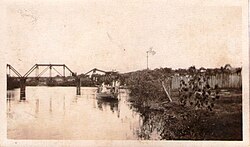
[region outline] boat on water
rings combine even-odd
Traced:
[[[111,99],[118,100],[118,93],[102,92],[101,93],[97,93],[97,99]]]
[[[98,88],[96,98],[99,99],[114,100],[118,100],[119,88],[119,83],[117,82],[113,82],[113,84],[110,88],[110,86],[106,86],[103,82],[102,85],[99,87]]]

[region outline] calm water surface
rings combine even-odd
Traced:
[[[121,90],[119,97],[120,101],[116,102],[101,101],[96,99],[96,88],[81,88],[81,96],[76,96],[76,87],[26,87],[26,102],[19,102],[19,89],[8,91],[8,98],[10,99],[7,103],[7,129],[9,139],[85,139],[139,139],[138,135],[143,125],[143,120],[139,113],[135,112],[127,100],[129,96],[127,90]]]

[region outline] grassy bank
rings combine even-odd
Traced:
[[[152,139],[152,134],[156,129],[160,134],[160,139],[173,140],[242,140],[242,106],[241,95],[236,96],[230,95],[232,96],[221,97],[221,99],[217,101],[217,103],[214,108],[212,112],[205,109],[198,109],[196,110],[192,108],[179,105],[177,101],[176,102],[177,97],[174,98],[174,102],[163,105],[155,102],[154,107],[145,107],[138,105],[134,105],[137,111],[142,114],[142,127],[138,134],[141,139]]]
[[[174,140],[178,139],[185,140],[242,140],[242,93],[241,89],[225,89],[221,88],[214,89],[209,87],[209,85],[205,84],[204,88],[198,88],[197,83],[200,83],[200,77],[195,77],[188,83],[183,83],[184,87],[174,91],[171,91],[172,102],[170,102],[160,82],[167,79],[171,74],[171,72],[167,72],[163,70],[159,71],[150,71],[146,70],[132,73],[125,75],[124,81],[131,91],[130,96],[130,102],[142,116],[142,128],[137,132],[141,139],[150,139],[154,138],[154,132],[158,132],[161,139]],[[186,88],[190,86],[191,84],[193,88]]]

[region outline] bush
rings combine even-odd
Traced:
[[[202,75],[197,74],[193,76],[192,76],[187,84],[183,79],[180,84],[179,93],[179,101],[180,105],[185,106],[189,104],[189,105],[194,107],[196,109],[203,109],[203,108],[207,109],[211,111],[214,106],[215,100],[218,99],[219,99],[219,93],[217,85],[213,90],[211,87],[208,83],[208,78]]]
[[[166,98],[166,96],[164,92],[160,81],[159,80],[159,76],[151,75],[156,73],[151,73],[148,71],[143,71],[145,72],[135,73],[125,80],[125,82],[128,86],[128,87],[131,91],[130,96],[131,94],[131,99],[137,103],[138,104],[146,106],[150,105],[151,102],[159,102]]]

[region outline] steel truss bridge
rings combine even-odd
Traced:
[[[7,64],[7,77],[11,77],[11,72],[13,72],[15,77],[13,78],[18,78],[20,81],[20,100],[26,100],[26,91],[25,93],[26,85],[26,79],[29,78],[38,78],[40,77],[49,70],[49,76],[51,79],[52,75],[52,71],[56,71],[57,74],[61,77],[65,77],[65,73],[66,71],[70,73],[70,76],[73,76],[75,80],[76,90],[76,94],[78,95],[82,94],[81,93],[80,89],[81,85],[80,77],[76,75],[78,74],[77,73],[72,71],[69,67],[64,64],[36,64],[29,69],[24,75],[21,75],[14,67],[9,64]],[[60,72],[55,68],[57,68],[60,67],[64,70],[61,72]],[[39,73],[39,68],[42,68],[40,67],[45,68],[40,72]],[[35,72],[35,76],[31,76],[31,72],[32,73]]]
[[[12,71],[14,76],[13,78],[18,78],[20,82],[20,100],[26,100],[26,82],[27,78],[38,78],[38,79],[44,75],[48,70],[49,72],[49,76],[46,78],[51,78],[52,80],[52,71],[55,71],[58,75],[56,76],[62,77],[66,77],[66,71],[71,74],[69,75],[74,78],[74,80],[76,88],[76,95],[81,95],[81,89],[80,91],[81,83],[81,75],[77,75],[77,73],[72,71],[69,67],[64,64],[36,64],[29,69],[24,75],[21,75],[14,67],[9,64],[8,63],[6,67],[7,69],[7,77],[12,78],[11,75]],[[89,71],[82,75],[86,76],[91,73],[93,74],[91,75],[95,75],[97,71],[100,72],[104,73],[106,75],[110,75],[110,73],[115,73],[117,72],[108,71],[110,72],[105,71],[95,68],[93,68],[93,69]],[[61,72],[56,69],[58,68],[62,68],[62,70]],[[41,68],[43,69],[40,73],[39,70]],[[32,73],[35,73],[35,76],[32,76]]]

